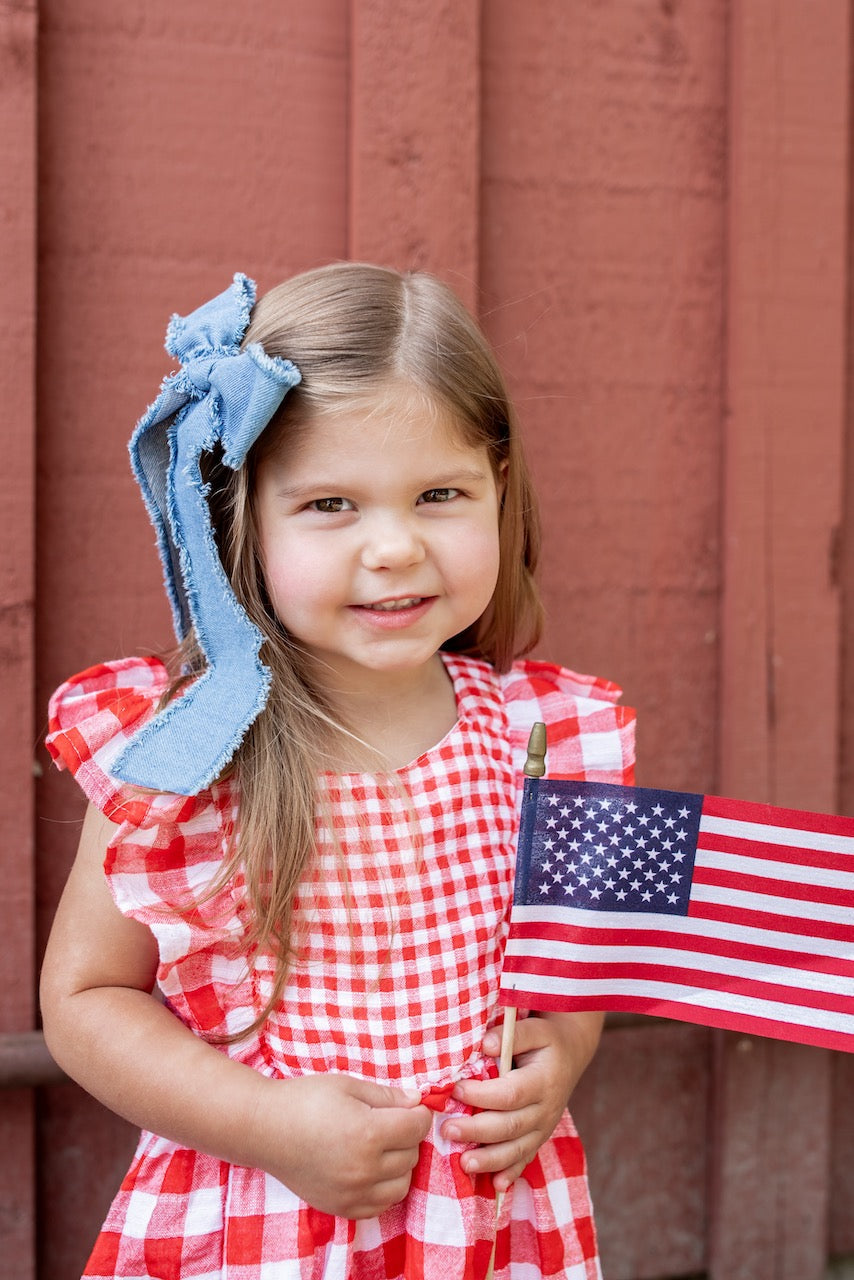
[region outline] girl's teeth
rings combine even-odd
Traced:
[[[400,600],[372,603],[369,607],[374,610],[385,611],[393,611],[413,607],[421,602],[421,597],[412,597]]]

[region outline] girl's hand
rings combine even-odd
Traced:
[[[448,1140],[480,1144],[478,1149],[463,1153],[461,1166],[468,1175],[491,1171],[496,1192],[505,1192],[552,1134],[581,1075],[596,1049],[603,1021],[601,1014],[576,1013],[533,1016],[517,1021],[514,1042],[514,1069],[499,1079],[460,1082],[454,1090],[454,1098],[477,1109],[479,1113],[466,1117],[455,1117],[443,1126],[442,1133]],[[500,1051],[500,1029],[492,1029],[484,1039],[483,1049],[488,1056],[497,1057]]]
[[[420,1095],[342,1075],[314,1075],[285,1080],[267,1080],[266,1102],[256,1107],[249,1144],[256,1149],[259,1164],[314,1208],[334,1215],[353,1219],[374,1217],[406,1197],[421,1142],[430,1130],[434,1114],[419,1102]]]

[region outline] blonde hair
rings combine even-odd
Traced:
[[[208,467],[211,513],[223,563],[237,598],[265,638],[260,656],[274,676],[268,703],[246,734],[233,763],[240,796],[239,835],[216,883],[222,885],[242,866],[252,913],[248,946],[270,948],[277,957],[277,973],[271,1002],[244,1036],[264,1020],[280,994],[299,940],[294,936],[293,902],[315,847],[319,773],[329,766],[329,744],[348,728],[339,723],[296,644],[276,619],[266,596],[252,493],[257,466],[287,434],[308,430],[318,415],[340,409],[350,401],[385,393],[391,383],[402,384],[456,422],[467,445],[486,446],[495,473],[504,483],[499,519],[500,566],[494,595],[484,614],[443,648],[486,659],[502,672],[540,636],[542,611],[533,576],[540,546],[536,502],[522,453],[517,423],[500,370],[480,329],[450,289],[425,272],[403,273],[367,264],[341,263],[306,272],[269,291],[255,306],[243,344],[259,343],[268,354],[291,360],[301,371],[302,383],[289,393],[238,472],[230,472],[213,458]]]

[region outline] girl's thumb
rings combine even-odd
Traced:
[[[376,1108],[401,1107],[410,1107],[418,1105],[421,1101],[421,1095],[418,1090],[410,1089],[400,1089],[390,1086],[382,1085],[369,1081],[353,1079],[353,1093],[367,1105]]]

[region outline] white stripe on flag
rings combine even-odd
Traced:
[[[777,844],[791,847],[854,855],[854,837],[846,837],[824,832],[768,825],[747,821],[716,817],[704,813],[701,817],[699,831],[741,839],[751,842]]]
[[[616,996],[628,997],[633,1000],[685,1005],[766,1019],[782,1025],[802,1025],[854,1036],[854,1016],[800,1005],[789,1005],[757,999],[728,992],[718,992],[686,985],[670,984],[638,979],[598,979],[592,980],[570,979],[539,974],[507,973],[502,980],[502,987],[519,995],[541,993],[558,997],[575,996],[595,1000]],[[655,1017],[655,1010],[650,1008],[644,1011]]]
[[[833,869],[815,868],[799,864],[795,867],[790,863],[783,863],[764,858],[760,859],[735,853],[712,850],[699,843],[694,865],[752,877],[776,879],[789,883],[808,884],[854,892],[854,871],[846,873]]]
[[[622,965],[628,969],[635,965],[656,965],[673,970],[676,983],[680,971],[699,969],[708,974],[722,974],[772,985],[789,987],[796,985],[805,989],[849,996],[854,985],[854,975],[845,976],[814,971],[806,967],[793,970],[789,967],[706,952],[682,951],[675,948],[651,945],[645,946],[641,955],[632,947],[585,945],[575,940],[566,943],[529,939],[510,939],[505,950],[507,958],[519,957],[545,960],[555,965],[565,964]],[[574,983],[571,975],[567,982]]]
[[[783,899],[768,895],[725,887],[706,885],[695,880],[691,893],[691,902],[710,904],[721,907],[737,908],[755,915],[763,911],[773,915],[798,916],[802,919],[820,921],[852,927],[854,916],[850,907],[824,903],[814,903],[798,898]],[[630,918],[648,922],[652,916],[639,914],[635,918],[627,912],[622,918],[627,925]],[[595,927],[591,917],[594,913],[588,911],[584,913],[587,927]],[[694,918],[690,916],[681,918],[683,922],[683,931],[686,923],[690,927]],[[777,937],[776,931],[768,929],[768,938]]]

